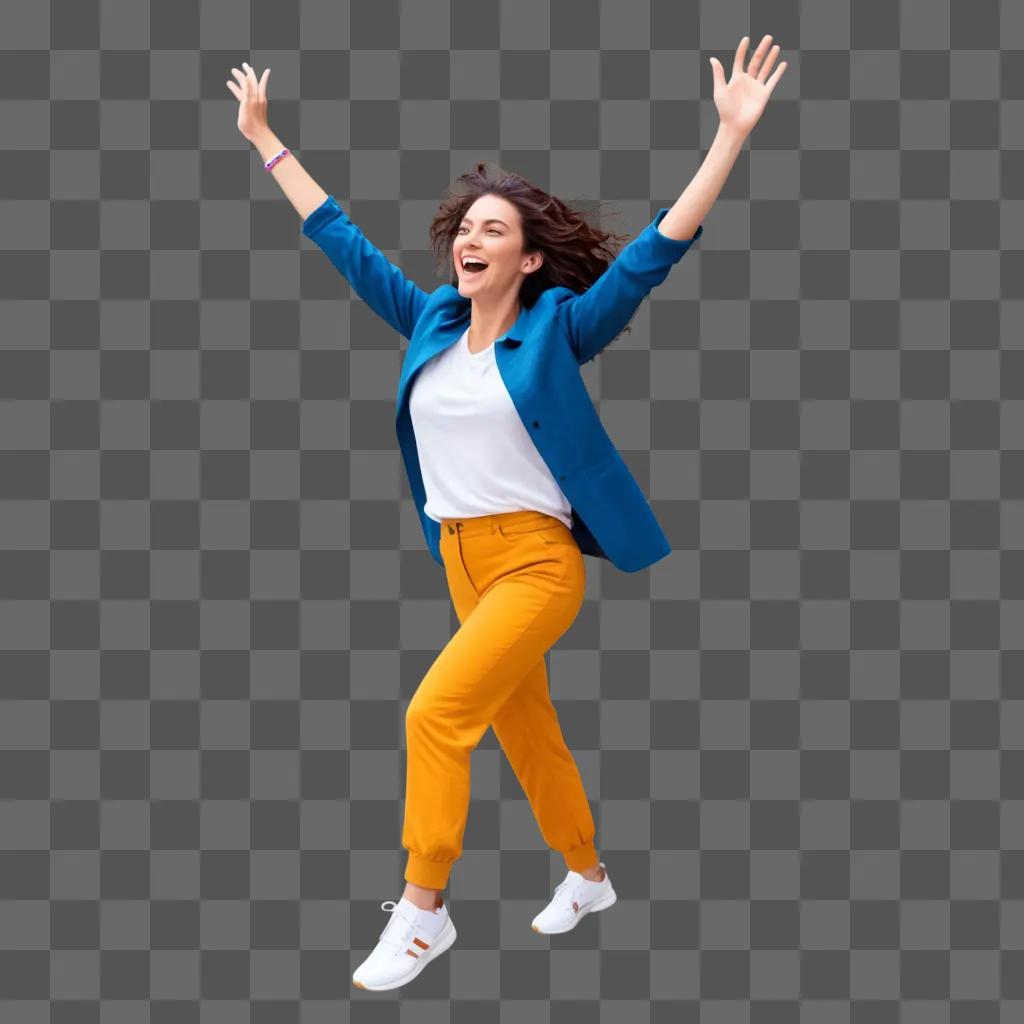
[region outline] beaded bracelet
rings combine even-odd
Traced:
[[[290,153],[287,148],[283,148],[279,153],[274,156],[271,160],[265,163],[265,171],[269,173],[277,163]]]

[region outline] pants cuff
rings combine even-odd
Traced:
[[[598,863],[598,857],[595,845],[592,841],[567,851],[561,851],[569,870],[580,872]]]
[[[409,851],[404,876],[407,881],[422,887],[440,890],[444,888],[447,884],[453,862],[430,861]]]

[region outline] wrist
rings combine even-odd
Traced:
[[[737,150],[741,149],[748,136],[746,133],[731,125],[721,122],[720,121],[716,135],[715,140],[721,144]]]
[[[268,160],[283,148],[281,142],[273,132],[268,129],[264,129],[254,134],[250,139],[251,143],[256,148],[264,162]]]

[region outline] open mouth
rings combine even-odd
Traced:
[[[481,274],[487,269],[487,265],[480,262],[468,261],[466,264],[462,265],[462,271],[465,276],[475,276]]]

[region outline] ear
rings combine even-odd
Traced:
[[[530,254],[527,259],[527,265],[524,269],[526,273],[534,273],[543,265],[544,259],[543,255],[539,252],[535,252]]]

